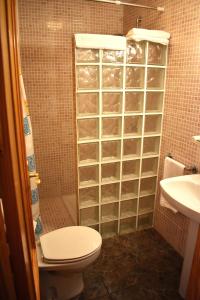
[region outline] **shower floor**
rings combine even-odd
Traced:
[[[43,233],[46,233],[62,227],[71,226],[76,225],[64,201],[67,196],[61,197],[54,197],[44,198],[40,199],[40,211],[43,227]]]
[[[178,294],[179,281],[182,263],[182,259],[164,239],[153,229],[149,229],[143,231],[137,232],[108,239],[103,241],[102,252],[97,262],[87,269],[84,275],[85,281],[85,287],[84,294],[79,297],[79,300],[177,300],[183,299]]]

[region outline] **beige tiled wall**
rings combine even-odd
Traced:
[[[74,33],[88,33],[115,34],[119,35],[123,33],[123,9],[116,6],[107,6],[106,4],[94,3],[84,0],[19,0],[20,47],[22,63],[22,68],[25,84],[26,91],[29,102],[33,128],[37,168],[40,174],[42,182],[40,186],[40,198],[56,197],[60,195],[71,194],[75,193],[76,187],[76,157],[74,105],[74,100],[73,90],[74,86],[73,73],[74,64],[73,57],[73,39]]]
[[[37,166],[41,176],[40,197],[45,198],[74,193],[76,189],[76,163],[75,140],[73,82],[73,34],[77,32],[112,34],[120,34],[125,33],[131,28],[135,26],[137,16],[143,16],[142,27],[152,29],[162,29],[170,32],[172,36],[170,43],[165,104],[163,136],[161,155],[160,176],[162,175],[164,155],[171,151],[174,158],[188,165],[195,164],[200,168],[200,149],[191,140],[191,136],[200,133],[200,50],[199,42],[200,32],[200,4],[199,0],[190,1],[184,0],[173,1],[169,0],[152,1],[148,0],[134,1],[143,4],[165,6],[165,13],[161,13],[128,7],[124,9],[124,19],[122,7],[106,4],[94,3],[84,0],[67,1],[63,0],[19,0],[20,34],[20,44],[22,60],[22,66],[26,89],[29,102],[33,125],[36,157]],[[157,230],[183,255],[188,222],[186,218],[178,214],[174,215],[166,209],[161,208],[157,203],[155,225]]]
[[[200,133],[200,35],[200,2],[197,0],[191,1],[183,0],[173,1],[172,0],[148,1],[143,0],[139,1],[135,0],[131,2],[156,6],[165,6],[165,13],[160,13],[149,10],[126,8],[124,10],[124,33],[135,26],[137,16],[142,16],[142,28],[164,30],[171,33],[171,37],[169,49],[168,69],[167,76],[164,118],[163,131],[163,136],[161,148],[161,154],[160,175],[162,177],[164,156],[170,152],[173,156],[177,160],[188,165],[196,164],[200,170],[200,146],[196,146],[192,141],[191,137]],[[184,248],[187,231],[188,220],[179,214],[175,215],[168,210],[160,207],[158,202],[156,208],[155,227],[182,255],[184,252]]]

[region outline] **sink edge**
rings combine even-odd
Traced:
[[[182,214],[186,217],[195,221],[196,222],[200,223],[200,217],[198,217],[198,212],[197,212],[193,210],[187,206],[187,207],[179,202],[173,199],[166,191],[163,186],[164,182],[162,182],[166,179],[164,179],[160,181],[161,192],[166,200],[167,201],[168,201],[170,205],[171,205],[176,209]],[[192,215],[192,217],[190,216],[189,215],[189,214]],[[185,176],[189,176],[191,175],[187,175]],[[181,175],[180,177],[182,177]],[[189,210],[189,213],[188,212]]]

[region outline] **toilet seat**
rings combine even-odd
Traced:
[[[70,227],[66,227],[55,230],[46,234],[40,237],[40,242],[43,255],[43,259],[46,263],[55,264],[61,264],[77,262],[84,259],[88,258],[96,252],[101,248],[102,240],[101,235],[95,230],[89,227],[81,226],[72,226]]]
[[[88,259],[101,249],[101,245],[99,248],[94,251],[90,254],[84,256],[80,258],[70,259],[60,260],[46,259],[43,255],[43,261],[48,264],[63,265],[61,264],[65,265],[67,264],[69,265],[75,263],[77,263],[84,260]]]

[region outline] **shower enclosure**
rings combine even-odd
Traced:
[[[76,78],[76,98],[78,170],[78,188],[79,220],[80,224],[92,227],[99,231],[103,237],[109,237],[118,234],[122,234],[152,226],[156,188],[162,124],[163,100],[165,85],[165,79],[167,55],[167,46],[149,42],[137,42],[128,40],[126,50],[90,49],[76,47],[75,52]]]

